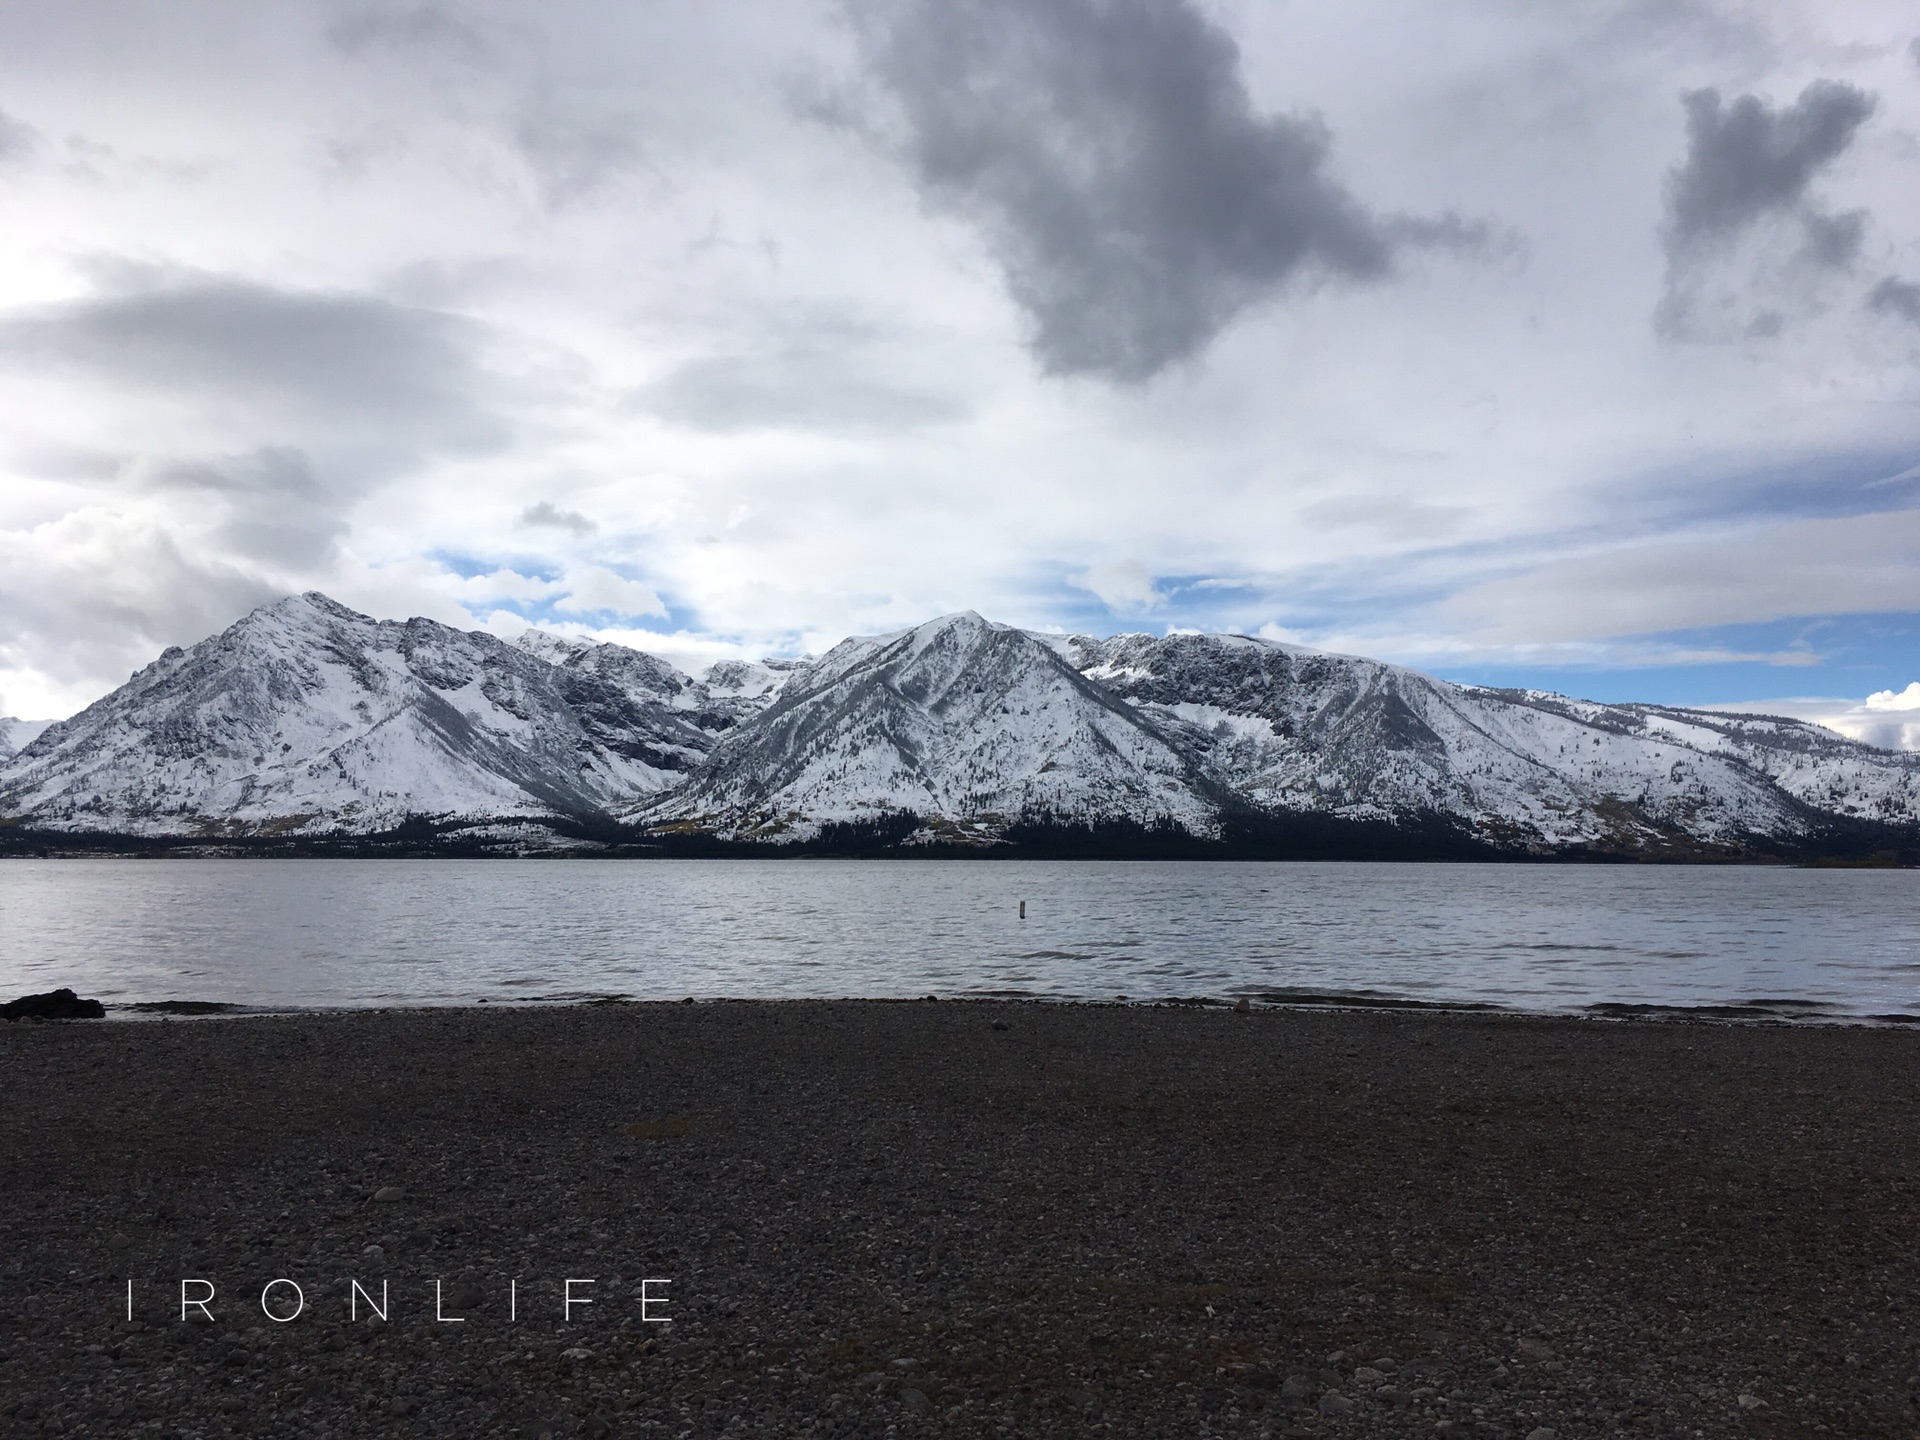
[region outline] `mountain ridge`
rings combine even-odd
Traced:
[[[817,658],[715,665],[696,678],[641,650],[531,631],[509,640],[428,620],[377,621],[313,592],[264,606],[192,648],[170,648],[116,691],[0,758],[0,838],[83,836],[173,841],[352,845],[406,832],[481,852],[626,847],[767,853],[841,845],[906,853],[1021,853],[1065,845],[1079,853],[1444,854],[1544,858],[1733,859],[1920,850],[1920,756],[1879,750],[1791,719],[1460,685],[1383,662],[1235,635],[1038,635],[963,612],[883,635],[850,637]]]

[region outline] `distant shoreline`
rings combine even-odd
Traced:
[[[388,831],[360,834],[145,835],[0,826],[0,858],[169,857],[185,858],[572,859],[669,860],[678,859],[1081,860],[1471,863],[1585,865],[1768,865],[1903,868],[1920,867],[1920,837],[1907,829],[1864,822],[1834,825],[1799,844],[1758,836],[1716,847],[1675,840],[1669,847],[1528,849],[1492,845],[1448,823],[1395,824],[1303,815],[1245,827],[1221,840],[1131,826],[1016,828],[994,843],[908,842],[902,823],[830,827],[818,836],[787,842],[724,839],[700,834],[661,834],[581,822],[511,822],[527,834],[506,838],[482,832],[505,828],[505,823],[422,819]]]
[[[1211,996],[1113,998],[958,994],[943,996],[704,996],[673,999],[612,995],[453,1000],[435,1003],[326,1004],[281,1006],[203,1000],[103,1001],[107,1020],[128,1023],[187,1020],[261,1020],[335,1016],[439,1016],[467,1011],[552,1011],[605,1007],[719,1006],[916,1005],[934,1001],[941,1003],[1099,1009],[1233,1011],[1236,999]],[[1779,1000],[1693,1005],[1605,1002],[1565,1010],[1533,1009],[1484,1001],[1440,1001],[1371,994],[1309,993],[1260,999],[1246,1014],[1293,1012],[1484,1018],[1524,1022],[1689,1025],[1721,1027],[1837,1027],[1870,1029],[1920,1027],[1920,1013],[1859,1014],[1836,1011],[1816,1002]],[[19,1023],[87,1024],[81,1021]]]

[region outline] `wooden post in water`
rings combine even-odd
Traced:
[[[1025,900],[1020,900],[1018,908],[1018,914],[1019,918],[1024,920],[1026,913],[1026,904]]]

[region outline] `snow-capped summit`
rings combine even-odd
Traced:
[[[0,815],[25,816],[38,826],[132,833],[243,833],[383,829],[416,815],[497,817],[591,815],[671,786],[707,743],[682,722],[663,729],[652,706],[597,671],[615,666],[560,667],[487,634],[458,631],[433,621],[377,622],[314,592],[263,607],[190,650],[171,648],[117,691],[41,735],[0,771]]]
[[[719,745],[692,784],[645,813],[648,820],[690,825],[721,835],[805,838],[825,824],[868,821],[904,813],[919,817],[934,835],[993,834],[1023,819],[1084,826],[1124,820],[1145,825],[1172,824],[1199,835],[1215,832],[1215,806],[1204,796],[1205,782],[1188,758],[1110,692],[1084,679],[1052,647],[1032,635],[965,612],[888,635],[851,638],[791,675],[772,707]]]

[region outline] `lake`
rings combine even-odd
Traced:
[[[1310,863],[729,860],[718,861],[188,860],[126,859],[0,861],[0,996],[67,986],[112,1005],[179,1000],[284,1008],[531,1002],[617,995],[637,998],[1003,996],[1139,1001],[1198,997],[1310,1003],[1330,997],[1577,1011],[1596,1005],[1702,1007],[1754,1005],[1781,1014],[1845,1018],[1920,1012],[1920,872],[1770,868]]]

